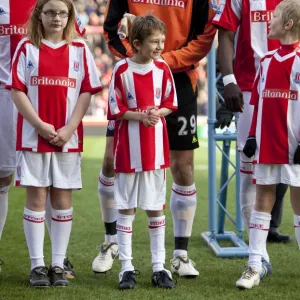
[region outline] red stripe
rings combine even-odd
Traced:
[[[23,219],[30,222],[35,223],[43,223],[44,221],[44,219],[40,221],[34,220],[33,219],[29,219],[23,216]]]
[[[164,225],[156,226],[150,226],[149,224],[149,229],[154,229],[162,227],[165,227],[165,223]]]
[[[60,86],[38,85],[38,95],[39,99],[38,104],[38,114],[42,121],[53,125],[56,131],[64,126],[65,126],[67,110],[67,99],[68,87]],[[39,52],[38,73],[37,75],[42,77],[45,76],[64,77],[69,78],[69,45],[64,45],[56,49],[53,49],[47,45],[43,44]],[[48,152],[50,151],[61,152],[63,148],[52,145],[38,134],[38,152]]]
[[[253,171],[247,171],[240,169],[240,173],[249,174],[253,174]]]
[[[98,178],[100,183],[104,185],[105,186],[114,186],[114,181],[112,182],[108,182],[104,181],[100,176]]]
[[[132,233],[132,231],[127,231],[118,229],[116,230],[122,232],[127,233]]]
[[[181,191],[177,191],[173,189],[172,190],[172,191],[179,195],[184,196],[191,196],[195,194],[196,194],[196,190],[195,190],[188,192],[188,194],[180,192]]]
[[[71,219],[57,219],[52,217],[52,220],[58,222],[67,222],[72,221],[72,217]]]

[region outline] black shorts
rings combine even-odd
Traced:
[[[170,150],[192,150],[198,148],[199,144],[197,134],[197,90],[194,92],[190,79],[186,73],[182,72],[173,74],[174,79],[176,88],[178,103],[178,110],[166,116],[166,121],[167,125],[170,148]]]
[[[106,137],[113,137],[114,135],[115,121],[113,120],[109,120],[108,123],[106,135]]]
[[[182,72],[173,74],[174,79],[175,83],[177,96],[178,100],[178,110],[165,117],[166,119],[170,149],[171,150],[192,150],[198,148],[199,146],[197,134],[197,90],[196,93],[193,89],[190,79],[186,73]],[[114,129],[115,121],[109,121],[107,129],[106,137],[110,136],[114,136]]]

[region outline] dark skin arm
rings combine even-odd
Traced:
[[[234,47],[234,43],[235,33],[229,30],[223,28],[219,28],[218,38],[219,42],[218,52],[217,52],[220,69],[223,77],[230,74],[233,74],[233,67]],[[244,102],[242,93],[239,87],[235,83],[230,83],[224,87],[224,95],[223,95],[227,108],[233,112],[243,112]]]

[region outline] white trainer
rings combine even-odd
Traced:
[[[114,243],[107,243],[105,242],[98,247],[99,251],[98,255],[97,255],[92,264],[92,270],[96,273],[104,273],[110,270],[111,269],[115,258],[119,256],[118,248],[118,244]]]
[[[174,258],[170,261],[171,263],[171,272],[177,274],[181,277],[192,278],[199,276],[199,272],[195,269],[195,263],[185,255],[181,255]]]
[[[256,271],[252,268],[250,266],[246,266],[246,268],[241,277],[236,283],[236,287],[242,289],[250,289],[255,286],[259,285],[260,281],[260,273]]]

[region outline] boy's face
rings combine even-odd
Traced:
[[[273,17],[269,23],[269,31],[268,38],[271,39],[279,39],[283,37],[286,33],[283,22],[281,14],[281,10],[278,8],[276,8],[274,12],[274,13]]]
[[[68,20],[68,8],[64,2],[56,0],[49,0],[43,7],[41,14],[41,19],[43,26],[44,32],[46,36],[48,35],[60,33],[62,34],[65,27],[66,27]]]
[[[154,32],[143,41],[143,43],[140,43],[138,47],[138,55],[146,61],[147,60],[156,59],[160,58],[160,56],[164,48],[165,36],[161,31],[157,30],[154,31]]]

